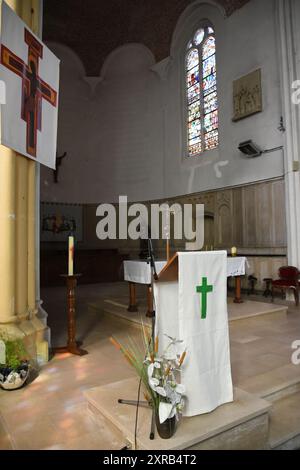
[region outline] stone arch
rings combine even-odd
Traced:
[[[189,37],[193,30],[199,25],[199,21],[207,19],[213,24],[217,34],[221,27],[221,22],[225,19],[226,15],[225,9],[217,2],[213,0],[197,0],[188,6],[180,16],[178,20],[172,36],[172,39],[170,49],[170,55],[174,57],[179,54],[182,54],[182,50],[185,46],[190,38]]]
[[[149,48],[141,43],[128,43],[115,49],[109,54],[104,63],[101,70],[101,78],[105,80],[108,77],[114,76],[120,73],[120,60],[121,62],[121,67],[123,74],[129,75],[141,70],[142,69],[149,70],[155,63],[155,57]],[[136,57],[134,62],[132,56]],[[132,59],[128,60],[128,58]]]

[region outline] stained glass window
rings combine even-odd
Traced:
[[[218,107],[217,90],[216,67],[216,50],[214,29],[210,26],[197,30],[187,46],[186,65],[186,80],[187,100],[188,114],[187,112],[188,155],[193,156],[198,155],[204,151],[213,149],[218,146]]]
[[[203,40],[204,36],[205,36],[205,32],[202,28],[198,30],[195,34],[194,38],[194,42],[196,46],[200,45]]]

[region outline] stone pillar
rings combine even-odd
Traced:
[[[4,146],[0,146],[0,185],[1,189],[0,208],[0,230],[2,242],[0,246],[0,284],[1,288],[0,305],[0,322],[1,330],[3,329],[9,333],[19,336],[23,336],[22,331],[17,327],[18,319],[16,312],[16,238],[16,153]],[[20,0],[8,0],[7,2],[10,7],[19,14],[20,12]]]
[[[0,251],[0,284],[1,288],[0,303],[0,325],[2,331],[4,329],[16,334],[22,335],[16,326],[17,320],[15,309],[15,223],[15,185],[16,157],[15,153],[3,146],[0,146],[0,186],[1,190],[0,205],[0,232],[1,236]]]
[[[38,309],[36,291],[36,278],[37,274],[36,255],[36,202],[36,162],[32,161],[28,161],[28,205],[27,209],[28,221],[28,303],[29,317],[37,335],[36,338],[37,347],[39,350],[39,344],[44,342],[45,324],[37,317]],[[45,344],[42,349],[45,350]]]
[[[37,260],[39,249],[39,237],[36,228],[39,224],[35,217],[40,212],[36,209],[39,204],[39,193],[36,191],[40,189],[37,183],[37,163],[28,159],[28,171],[27,175],[28,181],[28,204],[27,208],[28,228],[28,306],[29,318],[36,333],[36,341],[37,355],[41,363],[48,361],[48,339],[50,336],[45,319],[41,320],[38,316],[40,307],[39,292],[37,295],[37,284],[39,281],[39,272]],[[37,36],[41,36],[42,26],[42,4],[41,0],[22,0],[22,17],[25,22]]]
[[[1,235],[0,254],[0,284],[1,288],[0,303],[0,330],[15,336],[23,337],[24,333],[19,327],[19,319],[17,313],[17,309],[27,311],[27,292],[23,297],[23,283],[19,284],[20,278],[17,279],[17,266],[18,260],[16,256],[16,251],[21,249],[20,245],[16,243],[16,204],[20,215],[23,209],[22,202],[22,193],[24,197],[24,187],[17,192],[16,187],[17,172],[19,178],[23,179],[22,172],[22,161],[17,168],[17,156],[15,152],[3,146],[0,146],[0,185],[1,189],[0,208],[0,231]],[[20,15],[21,0],[8,0],[7,4]],[[24,247],[24,253],[28,253],[26,244]],[[17,291],[21,292],[17,300]],[[23,215],[27,220],[27,213]],[[27,279],[27,273],[24,278]]]
[[[28,278],[27,274],[28,258],[28,244],[27,213],[28,191],[28,181],[27,177],[28,165],[28,159],[22,156],[18,155],[15,156],[16,174],[16,239],[16,271],[15,275],[16,279],[16,304],[15,302],[16,313],[20,321],[27,317],[28,311]]]
[[[16,284],[15,282],[16,294],[15,309],[18,320],[18,326],[25,336],[24,340],[28,351],[32,358],[36,358],[36,331],[30,320],[28,306],[28,177],[27,179],[29,159],[20,155],[16,155],[16,186],[15,190],[16,198],[16,220],[15,243],[16,260],[15,273]]]
[[[300,19],[300,13],[299,2],[295,0],[277,0],[277,9],[279,40],[279,60],[281,76],[281,90],[283,115],[285,128],[284,151],[285,181],[286,199],[287,236],[288,256],[288,263],[299,268],[300,268],[300,177],[299,173],[300,129],[299,122],[300,112],[300,105],[293,104],[292,95],[295,91],[292,87],[294,81],[300,80],[300,38],[298,35],[298,26]]]
[[[36,192],[37,183],[36,176],[36,162],[16,154],[15,152],[4,147],[0,147],[0,185],[1,189],[0,208],[0,231],[1,235],[0,256],[0,284],[1,288],[0,303],[0,328],[7,330],[12,334],[24,337],[29,351],[34,359],[38,356],[39,350],[43,352],[43,361],[47,360],[48,354],[44,338],[47,333],[47,326],[36,317],[38,311],[36,290],[37,282],[37,272],[36,255],[39,248],[36,243],[36,207],[39,202],[39,196]],[[7,0],[8,4],[38,36],[39,35],[41,18],[41,0]]]
[[[29,311],[34,314],[36,307],[36,298],[35,271],[36,267],[35,260],[35,205],[36,201],[35,188],[35,162],[31,161],[28,161],[28,205],[27,209],[28,219],[28,303]]]

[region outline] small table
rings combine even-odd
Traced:
[[[82,356],[89,353],[87,351],[80,348],[81,342],[76,341],[76,330],[75,307],[75,289],[77,285],[77,280],[82,274],[70,275],[65,274],[60,276],[66,279],[67,291],[67,302],[68,324],[68,338],[67,345],[63,347],[58,347],[53,349],[54,354],[59,354],[68,352],[75,355]]]
[[[123,261],[124,269],[124,280],[129,283],[129,303],[128,312],[137,312],[138,310],[136,298],[136,284],[140,284],[147,285],[147,316],[152,316],[153,309],[151,277],[151,268],[150,264],[143,260]],[[246,257],[227,257],[227,277],[235,277],[235,296],[234,303],[243,303],[241,296],[241,276],[246,275],[246,264],[248,267],[248,262]],[[158,274],[167,263],[167,261],[156,261],[156,270]]]

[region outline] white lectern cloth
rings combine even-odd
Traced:
[[[154,284],[154,288],[156,315],[156,333],[159,337],[160,352],[168,345],[169,341],[165,334],[184,341],[183,348],[187,348],[187,354],[181,374],[181,383],[186,387],[186,405],[184,411],[184,416],[193,416],[210,412],[225,403],[233,402],[233,391],[231,373],[227,307],[227,252],[209,252],[179,253],[178,282],[158,282]],[[202,296],[197,291],[197,286],[203,286],[203,278],[207,278],[207,284],[213,287],[213,291],[207,294],[207,306],[206,319],[202,318],[201,311]]]

